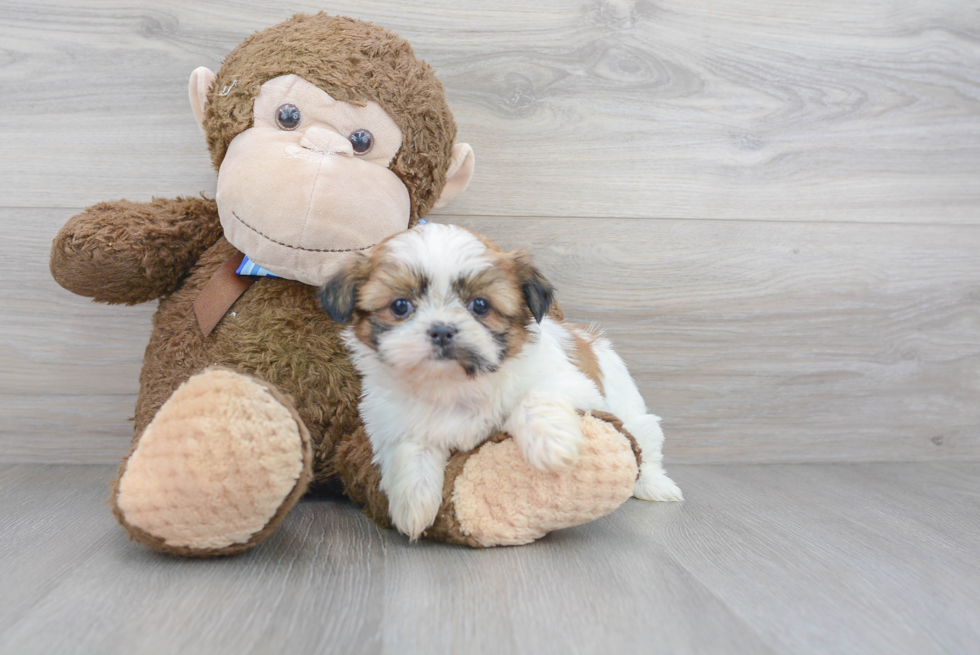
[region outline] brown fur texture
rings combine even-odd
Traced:
[[[388,504],[386,495],[380,489],[381,472],[379,468],[372,463],[373,452],[369,439],[363,425],[358,425],[355,430],[342,436],[331,459],[331,465],[341,483],[344,494],[362,507],[363,512],[383,528],[391,528],[391,523],[388,513]]]
[[[79,295],[90,297],[99,302],[133,304],[150,301],[174,292],[203,252],[218,240],[222,233],[214,200],[199,198],[157,199],[147,203],[123,201],[98,203],[72,218],[60,231],[52,245],[50,267],[53,277],[65,288]]]
[[[409,43],[392,32],[372,23],[328,15],[322,12],[314,15],[299,14],[284,22],[248,37],[226,57],[209,93],[204,122],[214,167],[218,169],[233,138],[252,125],[253,101],[263,83],[281,75],[296,74],[324,90],[336,100],[359,104],[373,100],[385,109],[403,133],[403,145],[389,167],[405,183],[411,198],[413,224],[435,204],[445,183],[457,127],[445,100],[443,88],[430,66],[416,57]]]
[[[586,329],[573,324],[566,325],[572,338],[571,348],[569,355],[571,362],[584,374],[595,383],[601,394],[605,394],[601,367],[592,345],[597,335]]]
[[[200,332],[193,309],[193,302],[201,289],[223,262],[237,252],[223,237],[202,256],[198,265],[178,291],[161,301],[145,356],[135,420],[137,435],[148,425],[160,407],[183,380],[211,365],[223,366],[263,380],[296,400],[297,410],[313,438],[315,481],[321,482],[334,473],[329,462],[334,444],[360,424],[356,410],[360,391],[359,381],[339,336],[340,327],[320,310],[315,297],[315,288],[295,281],[264,277],[251,286],[233,306],[234,317],[229,313],[206,339]]]

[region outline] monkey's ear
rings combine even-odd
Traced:
[[[447,180],[439,198],[435,204],[434,208],[440,208],[448,204],[464,191],[468,185],[473,175],[475,167],[475,160],[473,151],[470,145],[463,143],[453,145],[451,162],[447,174]]]
[[[358,288],[366,279],[366,270],[367,258],[359,252],[356,261],[333,276],[319,291],[319,299],[322,309],[335,321],[340,324],[345,324],[351,320],[356,303]]]
[[[553,301],[555,289],[539,270],[531,262],[530,256],[526,251],[518,250],[513,252],[517,267],[517,273],[525,300],[536,322],[540,323],[550,308]]]
[[[199,127],[203,130],[204,113],[207,100],[208,93],[215,80],[216,76],[214,72],[207,68],[202,66],[195,69],[190,75],[188,92],[192,110]]]

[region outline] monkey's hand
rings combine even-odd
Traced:
[[[204,250],[216,242],[222,233],[215,201],[201,198],[178,198],[174,199],[154,199],[149,203],[139,203],[123,200],[96,204],[70,219],[57,235],[52,245],[50,269],[55,280],[65,289],[100,302],[134,304],[153,300],[173,292]]]

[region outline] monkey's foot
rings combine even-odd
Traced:
[[[184,382],[163,405],[120,468],[112,490],[113,511],[132,538],[158,550],[188,556],[210,556],[236,553],[251,548],[269,534],[306,490],[311,477],[312,450],[309,434],[289,400],[271,386],[255,379],[224,369],[208,369]]]
[[[583,524],[609,514],[631,497],[637,479],[638,463],[633,441],[612,422],[587,414],[582,420],[583,441],[575,467],[556,473],[543,471],[530,465],[513,439],[503,435],[471,452],[454,456],[447,468],[443,507],[435,525],[426,532],[425,537],[480,547],[527,544],[552,531]]]

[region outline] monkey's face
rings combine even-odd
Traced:
[[[408,191],[402,181],[388,167],[402,144],[402,131],[375,101],[359,106],[335,100],[324,91],[297,75],[284,75],[265,82],[254,101],[253,126],[234,137],[220,166],[216,198],[226,239],[258,264],[276,274],[318,286],[342,266],[351,253],[365,249],[408,227],[411,209]]]

